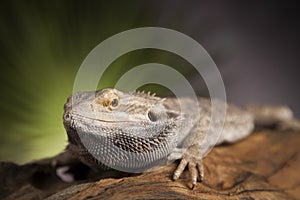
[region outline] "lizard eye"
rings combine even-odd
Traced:
[[[108,109],[112,110],[117,108],[119,106],[119,102],[120,98],[117,93],[113,92],[115,91],[108,90],[104,90],[99,93],[95,100],[97,104],[100,104],[105,107],[108,107]]]
[[[118,103],[118,99],[114,98],[116,99],[113,99],[110,103],[111,107],[116,108],[117,107],[119,102]]]

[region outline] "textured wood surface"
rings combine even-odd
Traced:
[[[180,180],[175,182],[171,180],[171,175],[175,168],[177,163],[174,163],[168,166],[155,171],[132,176],[114,171],[104,171],[98,178],[102,180],[85,182],[85,180],[78,181],[67,184],[62,182],[54,175],[57,162],[63,165],[63,162],[68,163],[64,158],[54,158],[35,162],[26,165],[20,166],[9,163],[1,163],[0,167],[1,183],[0,187],[1,194],[0,198],[15,199],[42,199],[47,197],[49,199],[244,199],[300,199],[300,133],[296,132],[262,131],[253,134],[246,139],[235,144],[216,146],[204,160],[205,175],[204,182],[198,183],[194,190],[189,189],[189,182],[187,171]]]

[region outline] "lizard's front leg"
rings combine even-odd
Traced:
[[[194,144],[186,149],[185,153],[183,153],[180,163],[175,171],[173,175],[173,180],[177,180],[180,176],[186,167],[187,165],[188,167],[188,168],[192,183],[192,189],[193,189],[197,182],[197,180],[202,181],[204,176],[204,172],[202,162],[202,158],[200,150],[201,150],[200,145],[196,144]]]

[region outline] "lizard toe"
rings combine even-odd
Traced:
[[[192,184],[192,188],[190,189],[194,189],[194,188],[197,183],[198,180],[199,182],[203,181],[204,173],[202,164],[202,160],[198,158],[194,157],[193,156],[188,164],[190,177]]]
[[[204,176],[204,173],[202,163],[202,159],[191,155],[189,154],[185,154],[181,160],[180,164],[178,166],[173,175],[173,180],[177,180],[180,176],[186,167],[187,165],[188,167],[188,168],[192,185],[192,189],[194,188],[197,183],[197,181],[202,181]]]
[[[180,176],[184,170],[188,163],[188,162],[187,160],[183,158],[175,171],[173,175],[173,180],[177,180]]]

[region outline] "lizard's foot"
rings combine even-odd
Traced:
[[[204,172],[202,162],[202,158],[199,152],[199,148],[200,149],[198,145],[194,145],[190,147],[182,157],[181,161],[174,173],[173,176],[173,180],[177,180],[180,176],[186,167],[187,166],[188,166],[189,172],[191,178],[192,184],[192,189],[194,188],[197,182],[197,180],[202,181],[204,176]]]

